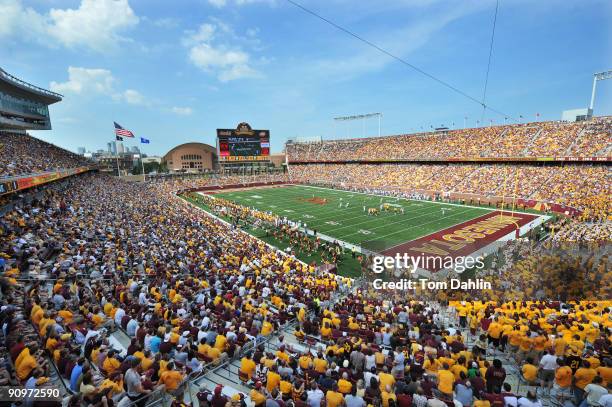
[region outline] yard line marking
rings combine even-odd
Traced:
[[[368,224],[374,222],[379,222],[380,218],[375,218],[360,222],[354,223],[343,227],[321,231],[327,234],[332,235],[339,230],[360,225]],[[399,223],[403,224],[409,221],[423,217],[431,214],[431,206],[425,205],[422,209],[428,211],[423,214],[400,220]],[[282,202],[288,202],[293,201],[294,197],[304,194],[298,186],[295,191],[292,189],[288,191],[282,191],[292,198],[280,201]],[[412,226],[412,227],[403,229],[381,237],[389,236],[401,233],[406,230],[417,228],[440,220],[438,217],[436,220]],[[324,218],[322,219],[318,219],[316,223],[310,225],[310,229],[320,228],[325,223],[320,223]],[[333,207],[322,209],[318,211],[325,211],[342,212]],[[352,219],[362,218],[363,215],[341,219],[345,222]],[[345,239],[358,233],[354,232],[346,235],[339,235],[344,239]],[[456,214],[443,217],[444,218],[450,218],[469,211],[464,211]],[[389,227],[388,223],[377,227],[369,230],[374,230],[383,227]],[[393,197],[387,197],[383,196],[384,200],[397,200]],[[329,217],[338,219],[337,215],[334,214]],[[373,195],[366,194],[372,201]],[[473,208],[486,211],[486,208]],[[404,199],[401,200],[407,201],[412,205],[411,201]],[[429,201],[420,201],[422,202],[433,203]],[[420,210],[414,212],[420,213],[422,211]],[[348,192],[344,191],[345,195]]]
[[[359,215],[350,217],[342,216],[347,214],[346,208],[342,209],[334,208],[333,203],[328,207],[323,207],[320,209],[314,209],[310,212],[317,213],[329,213],[329,215],[320,217],[317,218],[317,225],[323,225],[326,219],[335,219],[343,221],[345,225],[348,220],[363,218],[362,210],[353,210],[358,208],[360,205],[355,205],[349,213],[354,214],[359,213]],[[291,198],[281,200],[275,199],[276,202],[283,203],[292,203],[294,205],[293,199],[303,194],[303,189],[296,186],[296,191],[282,191]],[[404,199],[405,203],[401,205],[407,209],[416,205],[412,202]],[[367,195],[370,201],[376,201],[375,206],[380,204],[377,199],[375,199],[373,195]],[[386,201],[395,201],[395,197],[384,197]],[[425,210],[429,211],[432,207],[421,205]],[[409,213],[414,212],[421,212],[419,209],[414,211],[410,211]],[[367,205],[375,205],[371,202]],[[344,195],[349,192],[343,191]],[[367,221],[363,223],[368,223],[371,221]],[[277,188],[276,192],[280,192]]]
[[[433,214],[428,210],[427,212],[417,216],[408,218],[406,219],[399,220],[399,222],[395,222],[395,224],[403,224],[407,221],[408,221],[420,218],[424,216],[432,216]],[[351,225],[350,226],[354,226],[361,225],[365,223],[369,223],[373,221],[381,221],[375,216],[374,215],[373,219],[368,219],[367,221],[355,223]],[[389,227],[387,226],[389,225],[386,224],[379,226],[372,229],[372,228],[369,230],[374,230],[378,229],[382,227]],[[345,226],[340,228],[334,229],[334,232],[340,229],[343,229],[349,226]],[[437,218],[436,220],[443,219],[441,218]],[[459,215],[456,212],[455,215]]]
[[[382,239],[386,237],[394,235],[401,232],[405,232],[407,230],[413,229],[416,227],[421,227],[425,225],[440,221],[440,220],[445,219],[452,218],[461,214],[464,214],[473,210],[473,208],[468,208],[467,210],[463,211],[461,211],[452,215],[450,215],[438,218],[430,222],[420,223],[422,224],[411,226],[413,227],[408,227],[399,231],[398,231],[381,236],[377,236],[377,239]],[[343,238],[345,238],[354,234],[356,233],[354,233],[347,235],[343,236]],[[475,219],[471,217],[468,221],[472,219]],[[478,216],[482,216],[484,215],[480,215]],[[414,239],[410,239],[412,240],[416,240]],[[409,240],[405,242],[411,241]]]
[[[435,201],[414,199],[410,198],[400,197],[399,199],[416,202],[426,202],[439,205],[446,205],[462,207],[468,207],[478,209],[489,209],[489,208],[471,205],[459,204]],[[350,192],[355,194],[359,194],[371,196],[385,197],[390,198],[390,196],[377,194],[373,194],[355,191],[349,190],[351,191],[345,190],[345,192]],[[334,190],[334,189],[303,184],[285,184],[288,185],[299,185],[307,188],[311,188],[327,190]],[[522,214],[541,216],[536,214],[522,211],[514,210],[515,213],[524,213]],[[499,210],[496,208],[490,208],[490,211]]]
[[[431,204],[443,205],[446,210],[452,210],[447,205],[465,208],[469,208],[485,212],[492,212],[493,210],[488,208],[476,207],[469,205],[450,204],[442,202],[401,198],[364,193],[343,191],[339,192],[324,188],[305,185],[295,185],[286,187],[283,191],[276,189],[275,192],[282,192],[282,195],[288,197],[280,200],[274,196],[276,202],[294,205],[295,198],[304,195],[303,188],[313,188],[323,190],[329,194],[340,195],[344,194],[348,197],[352,193],[358,193],[366,196],[369,201],[368,206],[375,200],[377,201],[376,206],[380,203],[374,197],[382,197],[384,202],[392,201],[399,202],[404,207],[409,208],[414,206],[423,208],[413,211],[420,214],[422,209],[428,212],[417,216],[412,216],[406,219],[399,219],[395,224],[404,224],[409,221],[431,215]],[[330,215],[322,218],[318,218],[314,225],[308,225],[311,230],[325,224],[321,222],[328,218],[340,220],[344,223],[353,219],[363,218],[364,215],[344,217],[338,215],[347,213],[347,211],[340,209],[339,211],[331,201],[332,205],[310,212],[317,213],[330,213]],[[381,236],[380,238],[386,237],[402,233],[409,229],[421,228],[425,225],[438,222],[442,219],[452,218],[470,212],[470,209],[466,209],[434,220],[416,225]],[[375,221],[379,222],[381,218],[375,218],[360,222],[354,223],[350,225],[323,231],[325,234],[332,235],[339,230],[349,227],[370,223]],[[362,233],[359,231],[344,235],[340,234],[339,238],[345,239],[347,237]],[[390,226],[387,223],[378,227],[367,229],[371,232],[374,230]],[[389,217],[384,215],[383,219]],[[358,211],[348,211],[354,213]]]

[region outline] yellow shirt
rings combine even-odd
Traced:
[[[522,368],[523,377],[529,382],[535,382],[537,378],[538,368],[535,366],[531,364],[524,364]]]
[[[106,372],[109,375],[119,368],[121,364],[118,360],[113,357],[106,357],[103,363],[103,368]]]
[[[214,347],[220,350],[220,351],[224,351],[226,348],[227,342],[227,338],[223,335],[217,335],[215,342]]]
[[[302,369],[306,369],[308,368],[310,363],[313,360],[308,356],[301,356],[299,359],[299,365]]]
[[[256,365],[254,361],[245,357],[241,359],[241,363],[240,370],[245,373],[246,373],[250,380],[251,377],[252,378],[256,369]]]
[[[220,350],[214,347],[212,347],[208,349],[207,356],[213,360],[213,361],[219,359],[219,358],[221,355],[221,354]]]
[[[313,360],[313,366],[315,371],[322,374],[326,372],[328,364],[326,360],[317,358]]]
[[[560,387],[565,388],[569,387],[571,385],[572,377],[572,371],[570,367],[568,366],[564,366],[559,368],[558,368],[555,373],[555,378],[556,382]]]
[[[438,370],[438,389],[442,392],[446,394],[452,394],[453,390],[453,385],[455,378],[452,372],[448,370]]]
[[[593,379],[597,374],[596,370],[591,368],[580,368],[576,370],[574,375],[575,383],[576,387],[583,389],[587,385],[592,382]]]
[[[352,388],[352,383],[349,381],[344,379],[340,379],[339,381],[338,379],[338,390],[339,392],[344,394],[348,394],[351,392]]]
[[[269,392],[271,392],[276,388],[279,386],[281,379],[280,375],[278,373],[271,371],[269,371],[267,375],[266,388]]]
[[[16,361],[15,365],[17,377],[22,381],[28,378],[33,369],[34,369],[38,366],[35,357],[31,356],[28,348],[25,348],[20,354],[21,359],[18,359],[18,362]]]
[[[254,404],[257,405],[263,404],[266,402],[266,398],[263,394],[258,391],[254,389],[250,391],[250,397]]]
[[[395,380],[394,376],[388,373],[382,372],[379,375],[380,388],[381,392],[385,390],[387,385],[392,386],[395,384]]]
[[[161,374],[159,379],[159,383],[165,384],[167,390],[170,391],[176,390],[179,386],[183,379],[183,377],[181,373],[172,369],[171,371],[166,371]]]
[[[267,336],[271,334],[273,329],[273,327],[271,323],[267,321],[264,321],[262,325],[261,333],[263,336]]]
[[[281,393],[286,395],[291,393],[292,389],[293,386],[292,386],[291,382],[285,381],[286,380],[281,380],[279,384],[279,389]]]
[[[450,369],[450,371],[454,374],[455,380],[459,380],[461,376],[460,375],[461,372],[465,372],[463,373],[466,374],[467,377],[467,369],[465,366],[456,364],[457,365],[453,365]]]
[[[384,407],[389,407],[389,400],[393,400],[397,401],[396,396],[394,393],[386,392],[388,391],[384,391],[381,393],[382,405]]]
[[[492,322],[489,326],[488,331],[489,335],[493,338],[495,339],[499,339],[503,328],[500,324],[496,322]]]
[[[344,400],[344,396],[340,393],[329,390],[326,395],[327,407],[337,407],[343,404]]]

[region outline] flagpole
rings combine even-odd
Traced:
[[[115,152],[117,165],[118,177],[120,177],[119,159],[118,154],[119,154],[118,149],[117,140],[115,140]]]
[[[146,180],[144,165],[144,163],[142,155],[143,155],[142,150],[140,153],[140,158],[142,166],[143,178],[143,182],[147,181]]]

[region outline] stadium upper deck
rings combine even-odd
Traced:
[[[26,132],[26,130],[46,130],[51,129],[51,121],[48,106],[62,100],[62,95],[36,86],[17,78],[0,68],[0,178],[2,182],[0,186],[0,195],[14,190],[21,189],[60,178],[67,175],[66,171],[61,174],[47,174],[43,177],[32,178],[32,175],[38,175],[52,171],[63,170],[73,173],[75,169],[89,164],[88,160],[69,151],[30,136]]]
[[[91,162],[85,158],[69,151],[25,134],[0,131],[0,150],[2,153],[0,156],[0,178],[16,177],[31,174],[36,174],[49,171],[61,169],[70,169],[86,165]]]
[[[288,162],[331,162],[354,161],[426,161],[504,159],[533,159],[545,157],[565,158],[570,157],[584,159],[599,157],[608,157],[612,152],[612,117],[600,117],[587,122],[568,123],[564,122],[544,122],[454,130],[442,133],[406,134],[382,137],[326,141],[318,143],[299,143],[291,142],[287,144]]]
[[[62,100],[62,95],[46,90],[28,83],[13,76],[0,68],[0,129],[43,130],[51,129],[51,124],[48,106]]]

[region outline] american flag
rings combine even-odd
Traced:
[[[129,130],[125,129],[121,126],[118,123],[114,122],[116,136],[127,137],[133,138],[134,136],[134,134]]]

